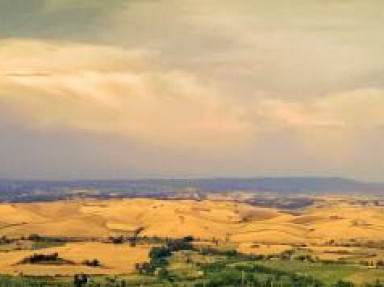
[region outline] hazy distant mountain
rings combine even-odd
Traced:
[[[268,178],[221,178],[199,179],[159,179],[116,181],[91,181],[87,180],[69,181],[28,181],[0,180],[0,201],[19,201],[52,200],[66,198],[77,195],[89,196],[106,198],[112,196],[131,197],[142,196],[155,197],[168,196],[176,192],[182,192],[186,190],[193,190],[202,194],[213,192],[238,191],[250,191],[288,193],[313,193],[336,192],[360,192],[381,193],[384,189],[384,183],[374,183],[334,177],[272,177]]]
[[[266,178],[225,178],[213,179],[197,180],[196,182],[201,188],[213,191],[222,190],[248,190],[263,191],[286,192],[321,192],[344,191],[364,191],[377,192],[384,191],[384,183],[378,183],[366,182],[336,177],[270,177]]]

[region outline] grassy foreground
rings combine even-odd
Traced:
[[[100,286],[118,287],[133,286],[173,286],[177,287],[186,286],[191,287],[252,286],[275,287],[295,286],[299,287],[320,286],[351,287],[355,286],[376,287],[384,286],[384,270],[361,265],[336,262],[330,262],[314,261],[309,258],[295,257],[287,258],[284,254],[279,257],[269,257],[239,254],[236,250],[207,247],[202,248],[194,246],[191,237],[177,240],[171,240],[162,245],[153,246],[149,254],[150,261],[140,264],[136,264],[136,273],[123,276],[88,276],[84,274],[77,274],[72,277],[18,277],[4,276],[0,277],[0,286],[14,287],[31,286],[59,286],[63,287]]]

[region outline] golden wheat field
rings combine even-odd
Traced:
[[[366,246],[362,243],[384,239],[384,207],[363,206],[355,200],[342,198],[321,198],[313,205],[295,212],[290,212],[273,208],[257,207],[242,203],[230,201],[158,200],[148,199],[75,200],[40,203],[0,204],[0,235],[9,238],[20,238],[36,234],[43,236],[82,238],[80,242],[69,242],[64,245],[45,248],[38,251],[44,254],[58,253],[61,257],[74,263],[61,265],[39,265],[19,264],[22,259],[36,252],[22,247],[9,249],[5,248],[0,250],[0,269],[2,273],[11,274],[46,275],[68,275],[80,272],[99,274],[127,274],[133,272],[135,263],[145,262],[148,258],[149,245],[139,245],[135,246],[111,244],[102,240],[112,236],[128,236],[137,233],[141,236],[154,237],[171,237],[178,238],[190,235],[203,245],[214,240],[220,244],[233,246],[240,252],[248,254],[278,254],[296,246],[308,249],[320,259],[332,259],[346,258],[380,260],[384,255],[383,251]],[[96,270],[86,266],[78,266],[82,261],[97,258],[104,264]]]

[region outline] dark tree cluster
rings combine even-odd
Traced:
[[[45,262],[55,262],[59,260],[59,258],[58,253],[55,253],[51,254],[34,254],[22,260],[21,264],[35,264]]]
[[[91,267],[100,267],[101,265],[100,261],[98,259],[94,259],[92,260],[86,260],[82,263],[85,265]]]
[[[166,243],[162,246],[152,247],[149,253],[150,263],[137,263],[135,266],[136,270],[141,274],[153,274],[157,272],[158,277],[167,277],[168,273],[165,267],[168,264],[167,259],[171,256],[173,252],[184,250],[194,250],[193,245],[190,243],[194,240],[192,236],[188,236],[181,239],[168,239]]]

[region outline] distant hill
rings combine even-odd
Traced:
[[[366,182],[336,177],[267,177],[265,178],[226,178],[210,179],[196,180],[196,185],[204,189],[212,191],[227,190],[251,190],[260,191],[283,192],[323,192],[344,191],[349,192],[358,191],[377,192],[384,191],[384,183],[378,183]]]
[[[22,201],[53,200],[71,197],[78,195],[105,198],[116,196],[127,197],[167,197],[175,193],[193,190],[202,194],[207,193],[233,191],[249,191],[285,193],[317,193],[340,192],[355,192],[380,193],[384,191],[384,183],[378,183],[366,182],[336,177],[265,177],[263,178],[218,178],[196,179],[158,179],[138,180],[118,181],[98,180],[92,181],[88,180],[68,181],[30,181],[0,180],[0,201]]]

